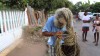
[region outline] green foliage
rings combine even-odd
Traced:
[[[58,8],[65,7],[70,7],[71,5],[69,4],[73,4],[67,0],[28,0],[28,4],[34,8],[34,9],[39,10],[43,10],[44,9],[46,11],[50,11]]]
[[[0,0],[0,4],[1,2],[2,4],[1,8],[4,9],[20,9],[20,10],[24,9],[27,3],[27,0]]]
[[[96,2],[96,3],[91,5],[92,12],[99,12],[100,14],[100,2]]]
[[[71,4],[72,6],[72,3],[70,1],[66,0],[0,0],[0,1],[3,5],[3,7],[1,8],[7,7],[5,8],[18,9],[24,9],[25,8],[27,4],[33,7],[34,9],[39,10],[43,10],[43,9],[48,12],[49,11],[57,9],[57,8],[66,7],[72,8]],[[1,5],[1,4],[0,3],[0,5]]]
[[[78,2],[74,5],[73,6],[72,11],[75,15],[75,13],[80,11],[79,7],[80,8],[81,5],[82,7],[82,2],[78,1],[80,2]]]
[[[77,2],[73,7],[72,10],[74,13],[81,11],[85,11],[86,10],[90,12],[96,12],[100,13],[100,2],[97,2],[93,4],[90,4],[90,1],[88,0],[88,3]]]
[[[72,10],[74,13],[87,10],[90,11],[91,11],[90,8],[90,1],[88,0],[88,2],[87,3],[83,3],[80,1],[76,3],[73,7],[73,10]]]
[[[34,31],[38,31],[43,27],[40,26],[38,26],[33,29]]]
[[[89,10],[90,4],[89,3],[85,3],[85,5],[83,2],[82,7],[81,5],[79,9],[82,11]]]

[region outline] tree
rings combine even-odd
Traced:
[[[76,3],[73,7],[73,11],[74,13],[82,11],[87,11],[85,10],[90,11],[91,11],[90,8],[90,1],[88,0],[88,2],[87,3],[83,3],[80,1]]]
[[[27,4],[34,8],[36,10],[44,10],[45,15],[47,15],[49,11],[55,10],[55,9],[63,7],[67,7],[72,8],[72,3],[70,1],[66,0],[1,0],[0,2],[1,2],[6,6],[13,9],[14,8],[22,9],[25,8],[25,7]]]
[[[72,12],[75,14],[80,11],[79,7],[80,8],[81,5],[82,7],[82,2],[80,1],[78,2],[74,5],[73,4]]]
[[[34,8],[36,10],[43,10],[44,8],[44,12],[47,17],[48,12],[54,10],[58,8],[65,7],[70,7],[71,8],[70,4],[72,3],[67,0],[29,0],[28,3],[28,4]]]
[[[88,3],[83,3],[82,6],[81,5],[79,9],[82,11],[88,10],[89,12],[90,4]]]
[[[6,6],[7,10],[8,8],[13,9],[24,9],[27,3],[27,0],[0,0],[0,3],[2,3],[4,9]]]
[[[94,5],[93,3],[91,7],[92,11],[93,12],[99,12],[100,14],[100,2],[96,2]]]
[[[71,5],[72,3],[70,1],[66,0],[0,0],[1,3],[6,6],[10,8],[24,8],[27,4],[27,3],[35,9],[37,10],[41,10],[44,9],[45,11],[49,11],[62,7],[70,7],[71,9]]]

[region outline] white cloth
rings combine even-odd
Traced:
[[[90,20],[89,16],[83,16],[82,21],[84,20],[88,20],[86,21]],[[84,26],[89,27],[90,25],[90,23],[84,23],[83,21],[82,26]]]

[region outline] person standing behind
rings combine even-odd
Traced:
[[[92,43],[96,43],[95,46],[98,46],[99,37],[100,25],[100,20],[97,14],[96,17],[96,18],[93,23],[93,30],[91,31],[94,31],[94,42]]]
[[[82,25],[82,32],[83,30],[82,36],[82,40],[83,42],[87,41],[86,36],[87,38],[87,33],[89,30],[90,19],[87,15],[87,12],[85,10],[84,15],[82,19],[83,24]]]

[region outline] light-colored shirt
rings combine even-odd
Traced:
[[[84,23],[83,21],[82,26],[85,27],[89,27],[90,25],[90,23]],[[90,20],[89,16],[83,16],[82,21],[84,20],[88,20],[86,21]]]
[[[65,27],[61,29],[56,27],[54,24],[55,17],[54,16],[50,16],[52,17],[49,17],[45,25],[42,30],[42,32],[46,32],[44,31],[51,32],[64,31],[66,31],[66,27]],[[51,36],[48,41],[49,46],[50,45],[54,45],[53,46],[55,45],[56,37],[55,36]]]

